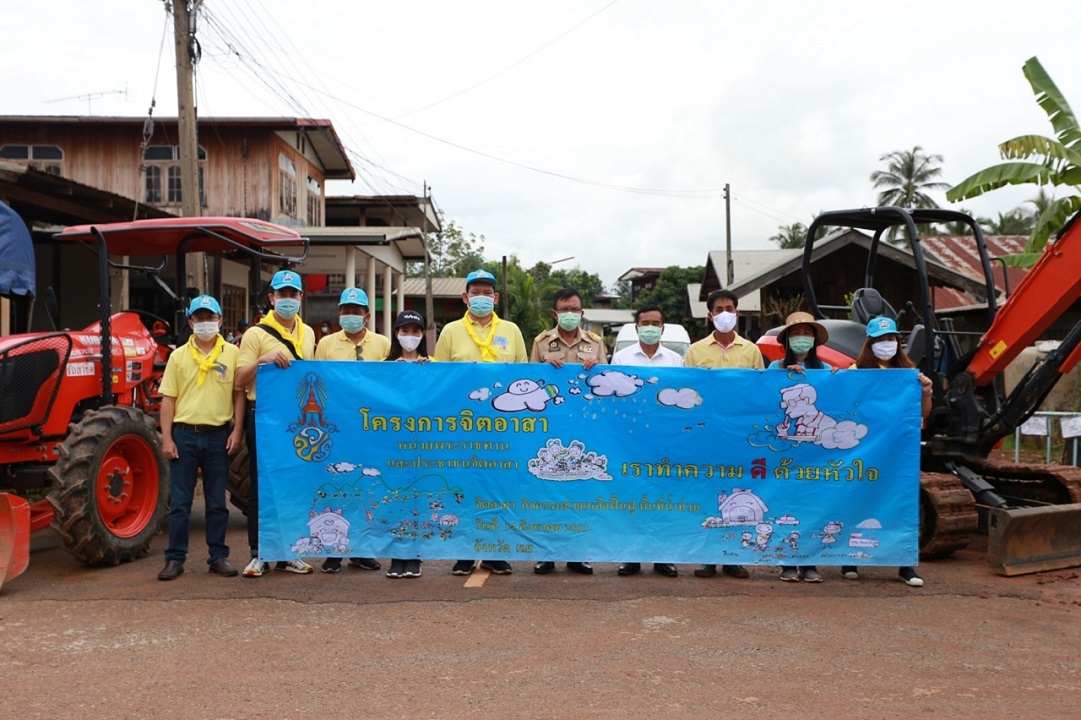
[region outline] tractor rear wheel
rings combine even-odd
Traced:
[[[230,503],[235,507],[240,510],[242,514],[247,515],[248,496],[250,484],[249,455],[245,440],[230,461],[228,485]]]
[[[161,439],[152,418],[131,407],[109,406],[96,411],[88,411],[80,422],[69,426],[69,436],[58,447],[59,458],[49,472],[53,488],[47,500],[54,510],[53,528],[60,534],[65,550],[88,565],[116,565],[145,555],[153,538],[166,525],[169,489],[168,466],[162,451]]]

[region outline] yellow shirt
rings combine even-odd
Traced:
[[[601,339],[593,333],[585,331],[578,327],[575,332],[575,339],[569,345],[560,335],[557,327],[540,334],[534,339],[529,361],[536,363],[548,362],[556,358],[560,358],[566,363],[582,364],[590,358],[596,358],[598,363],[608,363],[606,350]]]
[[[463,318],[449,323],[444,327],[438,339],[433,359],[440,361],[462,361],[483,362],[482,353],[470,336],[464,323],[469,322],[481,343],[486,341],[491,331],[491,323],[482,326],[469,318]],[[518,327],[512,322],[500,318],[493,342],[493,346],[499,354],[501,362],[527,362],[527,355],[524,340]]]
[[[236,368],[242,368],[257,362],[259,357],[279,350],[292,359],[293,355],[288,347],[265,331],[257,324],[248,328],[242,337]],[[306,325],[298,318],[291,334],[295,340],[299,329],[303,324],[304,330],[302,348],[302,359],[309,360],[314,359],[315,349],[315,334],[312,328]],[[247,390],[248,401],[256,401],[256,390],[254,382]]]
[[[174,421],[189,424],[224,425],[233,420],[233,382],[239,351],[236,346],[226,343],[216,361],[213,369],[207,372],[203,384],[198,384],[199,366],[186,344],[175,349],[170,355],[160,386],[161,395],[176,398]],[[203,359],[210,355],[196,348]]]
[[[361,359],[365,361],[383,361],[389,353],[391,344],[389,339],[366,329],[360,343],[355,344],[346,334],[344,330],[325,336],[317,345],[315,353],[315,360],[336,360],[349,361]],[[361,357],[357,358],[356,351],[359,347],[361,351]]]
[[[732,343],[726,348],[722,348],[716,339],[715,335],[711,332],[707,337],[691,345],[684,359],[684,367],[717,368],[737,368],[764,369],[764,364],[761,352],[755,344],[735,333]]]

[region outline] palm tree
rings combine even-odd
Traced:
[[[1003,186],[1029,184],[1062,186],[1081,192],[1081,126],[1066,100],[1035,56],[1024,63],[1023,69],[1038,103],[1048,116],[1055,133],[1055,139],[1037,135],[1018,136],[999,145],[1000,156],[1006,160],[1033,159],[1037,162],[1005,162],[985,169],[967,178],[947,192],[947,199],[952,202],[978,196]],[[1037,218],[1024,254],[1007,259],[1011,264],[1029,266],[1035,262],[1051,234],[1065,223],[1068,218],[1081,209],[1081,196],[1072,194],[1051,201]]]
[[[807,227],[800,222],[796,222],[786,226],[778,226],[779,233],[769,238],[770,241],[778,244],[781,249],[795,249],[804,247],[807,231]]]
[[[875,188],[884,188],[878,196],[879,206],[889,205],[907,208],[937,208],[938,204],[926,193],[930,191],[944,190],[949,187],[948,183],[935,181],[941,174],[941,168],[936,165],[944,161],[941,155],[925,155],[921,146],[916,146],[911,150],[896,151],[881,157],[880,161],[887,162],[887,170],[873,172],[871,178]]]
[[[999,211],[997,219],[979,218],[979,223],[984,233],[988,235],[1028,235],[1032,230],[1034,217],[1019,208],[1003,214]]]

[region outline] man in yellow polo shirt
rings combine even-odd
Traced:
[[[163,453],[170,463],[169,541],[165,553],[166,564],[157,577],[161,581],[175,580],[182,573],[189,547],[190,518],[195,488],[201,469],[205,504],[206,538],[209,551],[209,572],[233,578],[238,572],[228,559],[229,549],[225,542],[229,512],[226,504],[229,458],[241,445],[244,423],[244,393],[234,387],[234,376],[239,350],[221,336],[221,309],[217,299],[204,295],[192,300],[186,313],[193,332],[187,344],[178,347],[170,356],[160,386],[162,396],[161,421]]]
[[[364,361],[383,361],[390,351],[390,340],[367,329],[366,325],[370,316],[368,298],[364,290],[356,288],[347,288],[341,293],[338,311],[341,331],[324,336],[316,346],[315,360]],[[363,557],[354,557],[349,560],[350,565],[365,570],[375,571],[381,569],[381,565],[375,558]],[[334,557],[325,559],[321,567],[322,572],[336,573],[341,571],[341,558]]]
[[[463,318],[448,323],[443,329],[438,339],[433,359],[437,361],[482,362],[527,362],[527,353],[520,329],[512,322],[500,319],[493,310],[499,299],[495,276],[485,270],[479,269],[467,275],[465,292],[461,296],[467,310]],[[508,562],[500,560],[483,560],[480,566],[494,574],[510,574],[513,570]],[[458,575],[468,575],[474,570],[475,560],[458,560],[452,568],[452,573]]]
[[[740,336],[735,330],[738,320],[738,297],[733,293],[724,289],[711,292],[707,298],[708,319],[714,329],[709,336],[691,345],[684,359],[684,367],[717,368],[724,369],[731,368],[764,369],[762,354],[756,344]],[[723,565],[722,570],[725,574],[742,579],[749,577],[748,571],[740,565]],[[716,572],[716,565],[706,564],[693,571],[696,577],[713,577]]]
[[[248,496],[247,527],[251,560],[243,572],[244,577],[260,577],[269,568],[258,556],[258,492],[257,447],[255,432],[256,374],[259,365],[272,363],[281,368],[288,368],[293,360],[312,360],[315,352],[315,332],[301,320],[299,314],[303,290],[300,276],[292,270],[281,270],[272,277],[268,299],[273,308],[259,323],[250,327],[243,335],[237,362],[236,386],[247,388],[248,409],[245,435],[249,454],[250,483]],[[313,568],[299,558],[284,562],[278,562],[276,568],[304,575],[313,572]]]
[[[369,330],[366,326],[370,316],[368,298],[364,290],[356,288],[346,288],[341,294],[338,308],[339,320],[342,330],[325,336],[317,343],[315,360],[336,360],[351,361],[356,360],[381,361],[385,359],[390,349],[390,340],[386,337]]]

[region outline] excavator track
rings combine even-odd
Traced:
[[[919,553],[921,559],[942,558],[967,547],[978,528],[979,521],[974,499],[971,493],[956,476],[944,473],[920,472],[920,524]]]
[[[966,461],[966,465],[989,481],[1001,495],[1040,503],[1057,504],[1081,503],[1081,468],[1065,465],[1016,463],[986,459],[977,461]]]

